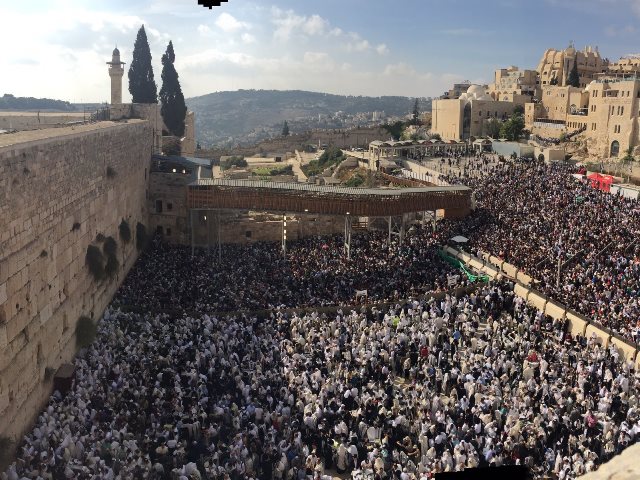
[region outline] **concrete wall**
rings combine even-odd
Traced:
[[[45,369],[57,370],[61,363],[70,361],[76,352],[75,325],[81,314],[98,319],[137,256],[134,239],[127,245],[120,240],[118,226],[123,218],[127,220],[134,236],[137,221],[146,223],[145,200],[146,189],[145,170],[149,164],[152,137],[150,125],[142,120],[126,124],[95,126],[93,130],[71,133],[0,147],[0,434],[17,438],[28,428],[38,412],[45,405],[52,386],[51,380],[45,380]],[[85,264],[86,250],[99,233],[116,238],[120,268],[114,279],[98,283],[91,277]],[[114,175],[107,176],[107,168]]]

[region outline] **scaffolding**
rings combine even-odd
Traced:
[[[211,247],[211,230],[209,222],[214,212],[217,218],[216,230],[219,261],[221,257],[220,232],[220,210],[262,211],[282,214],[282,254],[287,255],[287,217],[297,213],[339,216],[344,216],[344,255],[349,259],[351,255],[351,242],[354,217],[385,218],[388,224],[389,244],[394,236],[401,245],[405,239],[408,215],[414,213],[421,214],[423,225],[429,217],[435,227],[435,210],[453,209],[467,213],[471,206],[471,189],[464,186],[418,187],[408,188],[350,188],[304,184],[240,180],[201,179],[187,186],[187,199],[191,229],[192,255],[195,249],[194,238],[194,212],[202,211],[207,227],[207,240],[209,251]]]

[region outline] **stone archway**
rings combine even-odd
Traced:
[[[610,152],[610,156],[613,157],[617,157],[619,154],[620,149],[620,145],[618,141],[616,140],[615,140],[611,143]]]

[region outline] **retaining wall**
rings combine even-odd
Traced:
[[[19,142],[0,148],[0,434],[16,439],[27,429],[48,399],[52,386],[51,375],[63,363],[70,361],[76,353],[75,325],[82,314],[97,321],[136,258],[135,233],[137,222],[146,223],[145,195],[146,191],[145,170],[149,164],[153,136],[149,124],[143,120],[124,124],[99,124],[82,132],[60,129],[48,138]],[[90,276],[85,260],[88,245],[103,246],[95,240],[98,234],[113,237],[117,243],[117,256],[120,266],[113,279],[97,282]],[[128,244],[121,240],[118,227],[124,218],[128,222],[133,237]]]
[[[496,257],[480,252],[481,257],[477,257],[450,247],[444,247],[446,253],[459,259],[477,270],[485,273],[492,278],[498,278],[502,275],[506,275],[515,282],[514,293],[541,311],[555,319],[560,320],[567,319],[569,326],[569,330],[573,336],[580,335],[589,338],[594,335],[597,342],[607,348],[611,343],[616,347],[621,356],[630,361],[635,361],[636,369],[640,369],[640,355],[638,346],[621,338],[617,338],[614,334],[584,316],[569,309],[564,305],[549,298],[531,287],[533,280],[530,276],[519,270],[514,266],[507,263]],[[495,269],[498,265],[502,268],[499,272]]]

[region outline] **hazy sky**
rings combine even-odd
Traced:
[[[116,43],[126,64],[123,82],[124,102],[129,101],[127,73],[137,30],[144,23],[149,38],[156,81],[160,89],[160,59],[170,38],[174,42],[177,71],[186,97],[218,91],[244,89],[301,89],[343,94],[429,96],[439,95],[455,81],[490,82],[494,69],[511,65],[534,69],[546,48],[564,48],[572,39],[578,49],[588,45],[598,46],[602,55],[612,59],[640,50],[640,0],[232,0],[210,11],[198,5],[196,0],[0,0],[0,37],[3,52],[0,56],[0,93],[61,99],[77,102],[100,102],[109,100],[109,80],[106,64]]]

